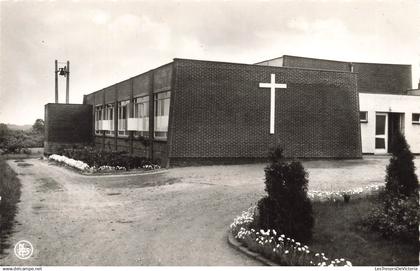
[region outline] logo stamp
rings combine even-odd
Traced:
[[[22,241],[17,242],[14,248],[14,252],[17,258],[24,260],[29,258],[32,256],[33,252],[33,248],[32,244],[28,241],[24,240],[20,240]]]

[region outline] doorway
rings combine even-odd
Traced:
[[[384,154],[392,152],[393,139],[395,135],[398,131],[404,134],[404,113],[378,113],[377,111],[375,121],[375,154]]]

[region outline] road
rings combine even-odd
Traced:
[[[22,239],[32,242],[35,254],[28,260],[20,260],[14,256],[12,249],[6,250],[6,257],[1,260],[1,265],[199,265],[260,265],[257,262],[231,248],[226,241],[226,232],[233,218],[264,195],[264,164],[176,168],[161,172],[140,176],[84,176],[63,167],[52,164],[44,160],[30,159],[23,161],[8,161],[22,182],[22,194],[16,221],[15,233],[10,238],[11,245]],[[304,162],[305,167],[309,170],[310,190],[325,190],[349,188],[382,182],[387,159],[369,159],[363,160]],[[419,168],[419,158],[416,162]]]

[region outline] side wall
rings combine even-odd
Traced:
[[[362,93],[405,94],[407,90],[412,88],[411,69],[411,65],[378,64],[362,63],[354,63],[354,72],[358,73],[358,91]]]
[[[115,110],[119,101],[129,100],[131,106],[134,98],[147,95],[149,96],[151,101],[153,101],[153,94],[158,92],[171,90],[173,65],[170,63],[131,78],[85,96],[85,103],[95,106],[113,103]],[[167,163],[167,141],[161,140],[157,140],[153,138],[154,124],[153,117],[149,117],[149,137],[140,139],[133,136],[133,131],[126,135],[118,135],[118,109],[114,111],[114,135],[107,135],[104,131],[101,135],[95,134],[94,125],[94,112],[92,112],[92,135],[94,138],[94,143],[97,148],[116,151],[125,151],[134,155],[143,157],[147,157],[153,160],[159,160],[164,167]],[[149,116],[154,116],[154,103],[150,102],[149,107]],[[130,118],[134,108],[130,107]]]
[[[283,146],[287,157],[322,158],[361,158],[361,153],[358,94],[356,87],[356,75],[352,73],[263,66],[175,59],[175,71],[176,77],[171,98],[172,106],[170,125],[170,153],[171,164],[184,159],[237,158],[265,158],[269,149],[277,145]],[[270,89],[258,87],[260,82],[269,83],[271,74],[276,74],[276,83],[287,83],[287,89],[276,89],[275,134],[271,135],[269,131],[270,123]]]
[[[76,146],[88,144],[92,143],[92,131],[91,127],[92,119],[92,105],[74,104],[58,104],[50,103],[45,105],[45,132],[44,153],[49,154],[56,153],[65,148],[70,148]]]
[[[411,65],[382,64],[368,63],[348,62],[309,58],[284,55],[283,58],[283,67],[293,67],[330,70],[351,71],[351,67],[353,67],[353,72],[358,73],[357,82],[358,92],[369,93],[400,94],[405,94],[406,90],[411,89],[412,85],[411,72]]]
[[[413,153],[420,153],[420,124],[412,124],[412,113],[420,113],[420,96],[400,95],[369,94],[368,94],[366,93],[359,93],[360,101],[360,111],[368,111],[368,123],[361,123],[362,147],[363,153],[375,153],[375,128],[376,112],[380,112],[385,113],[389,112],[396,113],[404,113],[404,132],[407,142],[410,146]]]

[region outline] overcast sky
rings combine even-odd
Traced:
[[[98,2],[73,1],[25,2],[0,1],[0,27],[0,122],[20,124],[33,124],[36,118],[43,118],[45,103],[54,102],[54,60],[71,61],[70,103],[81,103],[83,95],[172,61],[174,57],[236,62],[249,64],[287,54],[293,55],[360,62],[370,62],[411,64],[413,69],[413,85],[417,86],[420,70],[420,0],[408,1],[313,1],[304,1],[118,1]],[[62,76],[59,83],[60,103],[65,101],[65,80]]]

